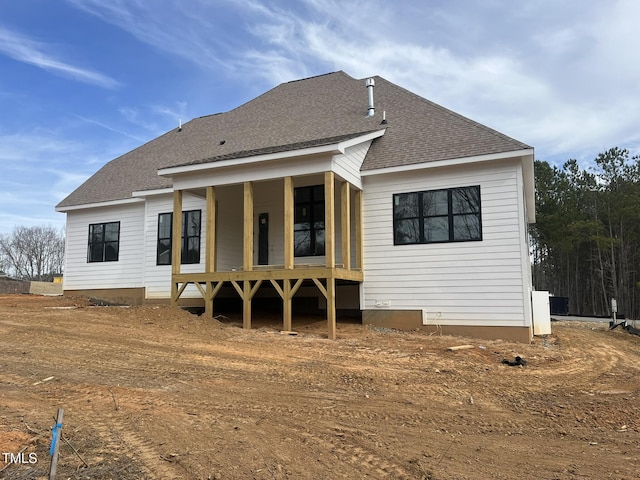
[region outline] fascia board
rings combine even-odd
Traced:
[[[345,150],[350,147],[378,138],[384,135],[387,129],[382,129],[377,131],[376,131],[341,142],[337,145],[341,153],[345,153]]]
[[[150,196],[162,195],[169,194],[173,193],[173,188],[163,188],[161,189],[157,189],[137,191],[132,192],[132,197],[142,198]]]
[[[205,170],[209,170],[226,167],[276,160],[298,157],[318,155],[328,153],[333,155],[341,153],[338,147],[339,143],[322,146],[268,154],[245,157],[208,163],[165,168],[158,171],[158,175],[163,176],[171,176],[176,174],[189,173]]]
[[[448,166],[460,165],[519,157],[529,156],[533,156],[533,149],[524,149],[520,150],[491,154],[442,160],[419,163],[414,164],[391,167],[368,170],[361,171],[361,177],[392,173],[403,172]]]
[[[128,199],[123,199],[110,201],[85,204],[68,206],[56,207],[55,211],[64,213],[71,211],[105,207],[117,206],[130,204],[143,203],[145,199],[139,198],[130,198]]]
[[[532,224],[536,222],[535,190],[534,160],[533,149],[530,155],[524,156],[522,158],[522,163],[523,179],[525,194],[525,199],[527,211],[527,219],[528,223]]]
[[[347,140],[332,144],[267,154],[224,160],[215,162],[164,168],[158,171],[158,175],[165,176],[227,167],[268,161],[327,154],[335,155],[344,154],[346,149],[350,147],[364,142],[369,141],[384,135],[386,129],[375,131]]]

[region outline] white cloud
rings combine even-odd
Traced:
[[[483,2],[391,2],[380,0],[305,0],[297,2],[269,2],[265,0],[190,1],[188,8],[176,0],[159,0],[153,3],[140,0],[68,0],[71,4],[131,33],[142,41],[198,66],[206,76],[212,74],[261,82],[267,88],[281,82],[340,69],[357,78],[378,74],[434,101],[532,145],[547,156],[596,151],[613,145],[632,146],[640,144],[640,64],[635,57],[640,48],[635,22],[640,16],[640,4],[634,0],[620,0],[604,3],[573,0],[559,3],[551,0],[514,2],[499,0]]]
[[[0,27],[0,52],[18,61],[32,65],[76,80],[82,82],[97,85],[105,88],[112,89],[117,87],[121,84],[115,80],[98,72],[72,65],[55,58],[54,56],[46,52],[46,46],[25,36]]]
[[[394,12],[389,3],[341,3],[307,0],[307,4],[316,14],[293,20],[289,13],[274,11],[260,19],[265,24],[252,27],[252,32],[277,45],[278,49],[272,49],[261,73],[266,77],[278,78],[291,74],[286,58],[312,58],[335,69],[343,69],[357,77],[379,74],[425,97],[537,147],[547,155],[568,155],[573,151],[584,155],[617,145],[639,145],[640,139],[637,126],[640,121],[640,64],[632,58],[640,48],[640,36],[636,35],[634,22],[640,15],[640,4],[621,0],[610,7],[582,2],[564,5],[562,11],[547,3],[522,8],[501,2],[481,6],[467,5],[464,22],[456,15],[435,9],[414,22]],[[502,22],[487,16],[501,10],[507,19]],[[377,9],[385,9],[382,23],[366,12],[379,13]],[[494,31],[475,29],[473,25],[491,25]],[[413,31],[411,35],[394,34],[393,24],[400,31]],[[431,33],[427,36],[417,33],[417,25]],[[548,26],[540,21],[540,15],[549,15]],[[441,38],[445,31],[458,42]],[[429,22],[431,14],[440,21],[437,25]],[[363,16],[354,15],[361,7]]]
[[[108,124],[102,121],[75,114],[73,116],[83,122],[90,124],[95,125],[111,132],[116,133],[123,136],[134,140],[139,143],[144,143],[146,140],[143,138],[132,134],[128,132],[122,128],[115,127]]]
[[[49,158],[58,157],[64,157],[70,153],[79,151],[80,147],[78,143],[74,141],[58,138],[50,132],[42,130],[38,130],[28,133],[19,133],[7,135],[0,135],[0,166],[16,168],[25,165],[29,168],[33,168],[32,164],[41,161],[43,157],[48,156]]]
[[[217,51],[226,49],[227,40],[216,32],[222,27],[215,22],[215,8],[208,9],[209,15],[201,14],[203,7],[193,2],[188,3],[169,1],[149,2],[141,0],[67,0],[73,6],[95,16],[128,32],[143,42],[187,60],[207,70],[226,68]],[[214,19],[210,21],[210,15],[214,15]]]
[[[154,105],[150,108],[154,113],[163,115],[168,116],[172,118],[185,118],[186,113],[187,109],[187,102],[181,101],[177,101],[173,106],[159,105]]]

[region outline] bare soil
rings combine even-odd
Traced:
[[[349,322],[338,323],[338,341],[326,340],[326,323],[317,317],[293,318],[297,336],[280,334],[280,319],[265,314],[250,331],[241,330],[239,317],[217,321],[167,307],[95,307],[84,299],[12,295],[0,296],[0,454],[15,454],[0,456],[0,479],[48,479],[51,430],[58,407],[65,408],[62,434],[57,479],[560,479],[640,479],[640,338],[604,325],[573,322],[553,323],[553,334],[526,344],[373,329]],[[527,366],[508,366],[501,361],[524,357]],[[448,351],[447,347],[469,344],[472,348]]]

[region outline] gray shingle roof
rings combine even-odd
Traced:
[[[183,125],[182,130],[175,129],[108,163],[60,203],[57,207],[63,207],[130,198],[133,191],[171,187],[170,180],[156,175],[159,169],[181,165],[211,162],[265,153],[274,153],[335,142],[380,129],[383,111],[387,112],[388,125],[385,135],[373,141],[361,170],[368,170],[479,155],[499,153],[531,148],[522,143],[433,103],[380,77],[375,77],[375,116],[367,117],[367,93],[364,80],[353,79],[342,71],[285,83],[228,112],[197,118]]]

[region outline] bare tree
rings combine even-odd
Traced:
[[[4,268],[16,277],[24,280],[51,281],[54,275],[62,273],[64,265],[64,248],[65,244],[64,233],[49,226],[16,226],[12,233],[0,236],[0,256],[3,260]]]

